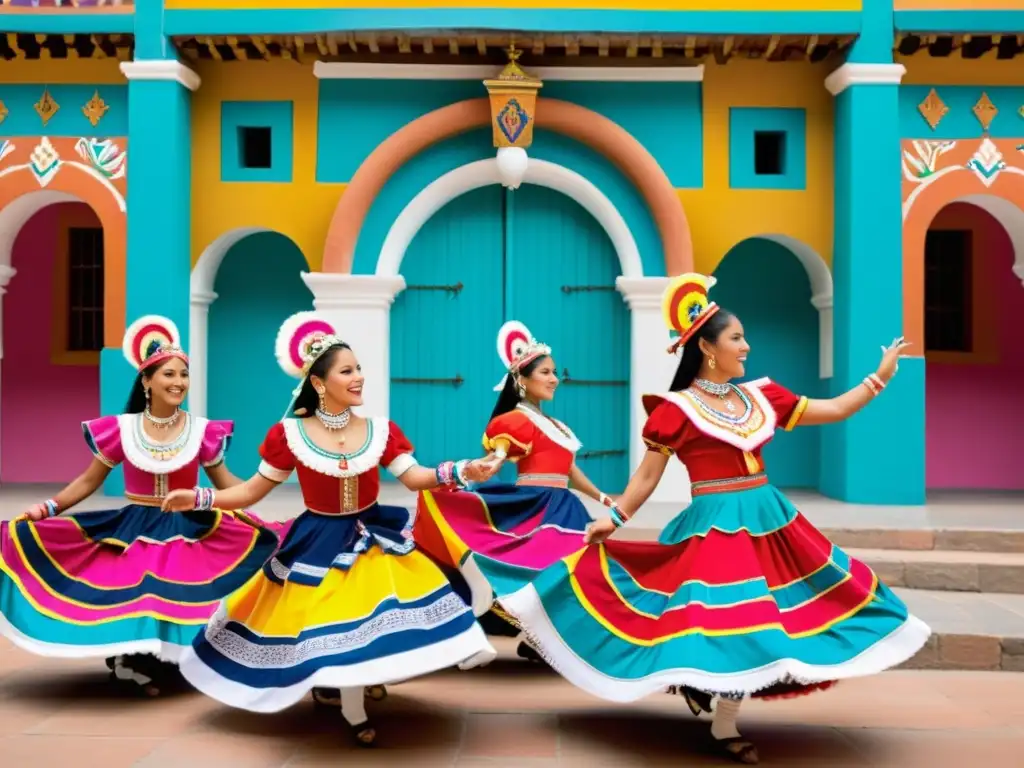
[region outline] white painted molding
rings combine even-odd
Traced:
[[[660,310],[663,294],[670,281],[670,277],[652,277],[630,278],[621,276],[616,279],[616,287],[631,310],[642,309],[655,309]],[[666,329],[666,340],[669,333]]]
[[[479,65],[440,65],[392,64],[349,62],[327,62],[317,61],[314,65],[314,75],[319,79],[376,79],[399,80],[482,80],[496,77],[501,71],[501,66]],[[678,67],[527,67],[528,73],[544,81],[613,82],[703,82],[704,65]]]
[[[470,163],[449,171],[426,186],[408,203],[391,227],[382,246],[375,272],[379,277],[400,275],[402,261],[409,246],[423,225],[449,202],[471,190],[501,182],[497,159],[491,158]],[[643,267],[637,244],[624,219],[612,202],[592,183],[581,175],[561,165],[530,157],[524,178],[525,183],[551,188],[575,200],[596,219],[608,235],[619,259],[622,276],[628,278],[639,278],[643,276]]]
[[[1014,253],[1014,263],[1011,269],[1014,275],[1024,283],[1024,212],[1015,204],[1004,198],[995,195],[985,194],[979,194],[962,197],[950,202],[962,202],[977,206],[992,216],[1002,227],[1010,238]]]
[[[214,291],[214,285],[218,271],[226,255],[234,245],[249,236],[257,233],[273,231],[262,227],[241,227],[229,231],[219,236],[204,249],[193,268],[190,278],[190,295],[195,297],[210,294],[216,295]]]
[[[139,60],[120,63],[120,71],[128,80],[169,81],[175,81],[191,91],[196,91],[201,83],[201,79],[194,71],[175,59],[168,59],[164,60]]]
[[[397,273],[391,275],[307,272],[302,272],[301,276],[307,287],[314,296],[314,308],[318,310],[387,309],[393,304],[395,298],[405,287],[405,278]]]
[[[826,77],[824,83],[826,88],[833,96],[837,96],[849,87],[855,85],[898,85],[907,71],[902,64],[887,63],[880,64],[845,63],[839,67]]]
[[[17,197],[0,211],[0,266],[11,266],[14,242],[24,225],[38,212],[49,205],[65,202],[83,202],[77,197],[67,193],[41,189]]]

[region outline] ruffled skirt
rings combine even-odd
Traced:
[[[583,535],[592,518],[579,498],[566,489],[495,483],[472,492],[427,491],[420,493],[414,536],[417,546],[447,571],[457,571],[466,585],[460,592],[467,593],[476,614],[480,616],[492,608],[495,599],[514,593],[532,580],[547,567],[583,547]]]
[[[840,679],[877,673],[907,661],[923,646],[931,633],[866,565],[848,556],[815,528],[773,486],[700,496],[667,526],[658,543],[611,541],[583,548],[545,570],[529,584],[501,600],[504,609],[516,617],[541,655],[570,682],[594,695],[613,701],[632,701],[676,685],[721,694],[788,695],[823,688]]]
[[[242,589],[225,599],[206,628],[182,655],[180,665],[183,676],[200,691],[228,705],[258,712],[277,712],[297,702],[313,688],[359,688],[400,681],[456,665],[488,662],[496,654],[466,603],[454,591],[438,567],[413,547],[410,512],[399,507],[376,506],[357,515],[325,515],[307,512],[295,519],[279,552]]]
[[[264,564],[278,544],[277,536],[249,515],[218,510],[168,514],[152,506],[129,505],[121,509],[68,514],[35,522],[27,520],[0,523],[0,632],[23,649],[51,657],[109,657],[132,654],[152,654],[164,661],[174,663],[214,612],[220,600],[246,583]]]

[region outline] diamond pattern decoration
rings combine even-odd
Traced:
[[[101,119],[109,109],[109,107],[100,96],[97,89],[91,99],[82,107],[82,113],[89,121],[93,127],[97,126]]]
[[[948,107],[939,96],[935,88],[932,88],[927,96],[918,106],[919,112],[933,130],[935,130],[942,119],[949,111]]]
[[[9,111],[6,106],[2,100],[0,100],[0,124],[5,120],[9,113]]]
[[[981,124],[984,133],[988,134],[991,123],[998,113],[998,110],[989,98],[986,92],[983,92],[978,101],[971,110]]]
[[[38,102],[34,106],[35,110],[40,117],[44,126],[48,123],[51,118],[56,114],[60,107],[49,92],[48,88],[44,88],[43,94]]]

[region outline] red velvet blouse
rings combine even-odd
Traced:
[[[533,409],[521,405],[512,411],[499,415],[488,424],[483,440],[484,449],[488,451],[504,449],[509,459],[517,463],[519,482],[542,481],[546,479],[556,484],[568,484],[568,476],[581,444],[569,428],[561,422],[547,417]]]

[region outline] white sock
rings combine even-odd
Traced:
[[[368,717],[365,710],[364,695],[364,687],[349,687],[341,689],[341,713],[345,720],[352,726],[357,726],[367,721]]]
[[[743,699],[732,699],[719,697],[715,705],[713,722],[711,728],[712,736],[717,740],[738,737],[739,733],[736,726],[736,719]]]

